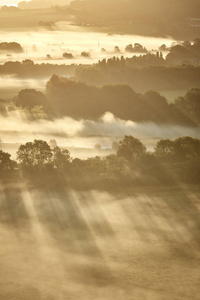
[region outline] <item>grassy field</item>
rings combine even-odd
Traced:
[[[25,184],[20,186],[4,187],[0,184],[0,268],[1,272],[0,281],[0,299],[19,300],[28,300],[101,299],[122,299],[175,300],[191,299],[196,300],[200,298],[200,289],[199,285],[200,275],[200,188],[162,188],[158,189],[150,188],[129,188],[122,190],[117,186],[115,192],[95,191],[91,190],[79,192],[65,188],[55,189],[48,186],[42,189],[36,189]]]

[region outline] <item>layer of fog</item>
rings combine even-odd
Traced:
[[[149,150],[153,150],[153,148],[159,139],[166,138],[174,139],[183,136],[190,136],[200,138],[200,132],[198,128],[176,126],[170,125],[159,125],[152,123],[137,123],[130,121],[126,121],[116,118],[113,114],[108,112],[97,121],[87,120],[77,120],[67,117],[61,119],[51,120],[42,120],[28,121],[24,116],[24,114],[14,112],[10,114],[10,116],[6,118],[0,117],[0,139],[7,144],[19,144],[36,139],[46,140],[48,143],[50,139],[56,139],[58,145],[63,147],[74,148],[82,148],[93,149],[96,143],[100,144],[103,149],[111,149],[113,141],[120,141],[124,135],[132,135],[140,139],[147,146]],[[83,156],[91,156],[90,152],[86,152]],[[82,157],[81,151],[77,156]],[[94,155],[98,155],[95,151]]]
[[[45,88],[46,83],[49,78],[43,79],[29,79],[23,78],[25,79],[20,79],[14,76],[10,75],[6,76],[0,76],[0,90],[4,90],[8,89],[8,91],[11,89],[21,90],[24,89],[31,89],[44,90]],[[1,96],[2,98],[2,95]]]
[[[112,57],[114,56],[119,57],[122,55],[129,57],[133,56],[133,53],[125,52],[125,47],[130,44],[139,43],[146,47],[148,51],[157,50],[163,44],[169,46],[174,42],[172,39],[148,37],[129,35],[111,35],[102,33],[90,32],[79,27],[70,25],[63,22],[59,22],[55,24],[55,30],[46,30],[45,28],[41,28],[36,31],[28,31],[30,32],[23,31],[17,32],[2,31],[0,32],[1,38],[0,42],[14,42],[20,43],[24,50],[24,53],[19,54],[5,53],[1,53],[0,58],[0,63],[7,61],[14,61],[18,60],[21,61],[25,59],[31,59],[39,63],[47,62],[57,64],[70,64],[74,63],[79,64],[85,64],[83,63],[91,64],[98,61],[100,59]],[[65,52],[73,54],[74,59],[63,59],[62,56]],[[90,52],[90,57],[84,57],[80,55],[84,51]],[[115,46],[118,46],[121,52],[117,53],[113,50]],[[106,51],[102,51],[103,47]]]

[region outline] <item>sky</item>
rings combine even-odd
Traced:
[[[13,5],[17,6],[19,2],[25,1],[23,0],[0,0],[0,6],[6,5],[9,6]],[[59,4],[59,1],[61,4],[66,3],[66,4],[70,2],[69,0],[64,1],[64,0],[61,1],[62,0],[53,0],[55,1],[50,1],[48,2],[52,2],[56,3],[55,2]],[[25,0],[26,2],[30,2],[32,0]]]
[[[0,0],[0,5],[10,5],[8,6],[12,5],[16,5],[23,0]]]
[[[13,5],[17,6],[18,3],[23,1],[25,0],[0,0],[0,6],[6,5],[9,6]],[[31,0],[26,0],[24,1],[28,2]],[[58,3],[59,3],[59,0],[55,1]],[[68,1],[66,0],[66,4]]]

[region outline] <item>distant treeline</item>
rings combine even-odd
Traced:
[[[22,53],[24,51],[22,47],[19,43],[13,42],[1,42],[0,45],[0,54],[1,52]]]
[[[154,89],[159,91],[187,89],[194,87],[200,87],[200,66],[187,65],[173,66],[168,66],[162,56],[158,55],[148,54],[147,55],[124,59],[124,57],[118,58],[115,57],[111,59],[101,61],[97,64],[90,66],[81,66],[77,67],[76,72],[75,79],[86,83],[101,86],[107,84],[127,84],[134,88],[137,91],[145,91],[149,89]]]
[[[9,74],[16,75],[20,77],[34,78],[51,76],[55,74],[62,76],[75,76],[75,79],[98,85],[112,83],[128,83],[136,89],[141,90],[144,85],[145,87],[151,84],[159,89],[173,89],[177,86],[181,87],[186,84],[189,87],[195,84],[194,76],[199,76],[198,72],[200,64],[200,39],[196,39],[192,42],[187,41],[178,43],[173,43],[171,47],[167,47],[164,43],[160,48],[160,50],[155,53],[148,52],[147,49],[138,43],[127,45],[126,51],[137,54],[130,58],[120,57],[114,57],[107,60],[104,59],[96,64],[90,65],[78,65],[74,64],[70,65],[57,65],[48,63],[36,64],[31,60],[27,59],[21,62],[17,62],[9,61],[0,66],[0,75]],[[0,43],[0,52],[7,49],[6,47],[11,48],[16,51],[15,47],[22,47],[16,43]],[[62,59],[74,59],[72,53],[65,52]],[[90,52],[83,51],[80,55],[87,58],[91,56]],[[119,56],[121,52],[119,47],[115,45],[114,53]],[[167,51],[168,53],[165,59],[162,54]],[[188,79],[185,75],[186,69],[189,75]],[[158,77],[162,77],[164,79],[158,81]],[[52,59],[48,53],[47,59]],[[106,53],[106,49],[101,50]],[[7,54],[9,58],[12,54]],[[149,83],[149,76],[151,80]]]
[[[6,75],[4,74],[11,75],[17,75],[18,77],[29,78],[47,78],[51,76],[55,73],[61,76],[73,76],[75,72],[76,66],[77,65],[64,65],[66,64],[58,65],[50,64],[48,63],[36,64],[31,60],[28,59],[21,62],[16,61],[16,62],[9,61],[0,66],[0,75]]]
[[[10,155],[0,150],[0,176],[3,178],[9,178],[9,175],[20,170],[26,174],[32,176],[33,180],[37,180],[41,178],[40,173],[52,174],[52,181],[56,180],[55,172],[60,175],[61,180],[66,177],[70,180],[78,183],[83,182],[88,179],[92,182],[96,180],[121,180],[128,183],[135,184],[157,185],[158,184],[171,184],[178,185],[181,183],[188,183],[199,184],[200,174],[200,140],[189,137],[182,137],[175,140],[163,139],[158,142],[153,152],[148,152],[144,144],[139,140],[131,136],[126,136],[121,140],[116,148],[116,153],[102,158],[98,156],[94,158],[90,158],[83,160],[76,158],[72,159],[68,150],[57,147],[52,149],[45,141],[37,140],[25,144],[20,146],[17,152],[17,162],[11,160]]]

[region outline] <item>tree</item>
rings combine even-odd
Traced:
[[[186,160],[190,159],[199,158],[200,156],[200,140],[195,138],[189,137],[183,137],[176,139],[174,142],[174,146],[176,158],[178,160]]]
[[[200,123],[200,89],[196,88],[192,88],[194,89],[189,90],[183,98],[183,96],[179,97],[175,100],[174,107],[176,110],[176,114],[178,115],[179,113],[180,117],[188,119],[188,121],[194,123],[195,125],[199,125]]]
[[[112,174],[116,176],[123,176],[127,175],[128,171],[128,168],[126,159],[122,157],[118,157],[117,155],[112,154],[106,157],[106,169],[108,174]]]
[[[157,144],[155,148],[155,153],[156,157],[161,158],[163,159],[172,157],[175,154],[174,143],[172,140],[168,139],[163,139],[161,140],[157,143]]]
[[[148,52],[147,49],[140,44],[139,43],[135,43],[134,46],[131,44],[127,45],[125,49],[126,52],[135,53],[146,53]]]
[[[1,149],[0,152],[0,171],[12,170],[14,167],[15,163],[12,159],[11,161],[11,155],[9,153],[3,152]]]
[[[87,159],[86,162],[86,167],[89,169],[87,170],[91,170],[98,174],[104,174],[106,171],[106,164],[105,159],[99,156],[95,156],[97,157],[92,157]]]
[[[20,146],[17,152],[17,159],[23,166],[30,167],[40,167],[48,164],[51,163],[52,153],[51,149],[47,142],[40,140],[34,140],[34,142],[29,142],[25,144]]]
[[[63,53],[63,58],[68,59],[73,59],[74,58],[72,53],[68,53],[67,52]]]
[[[123,140],[119,142],[119,147],[117,151],[117,156],[120,157],[124,157],[127,161],[131,162],[140,158],[145,154],[147,150],[146,148],[139,139],[135,138],[132,136],[125,136]]]
[[[20,53],[24,52],[24,51],[21,45],[15,42],[3,42],[1,43],[0,44],[0,52],[7,52],[7,51],[11,52]]]
[[[70,152],[66,149],[62,149],[58,147],[57,147],[53,149],[53,164],[56,168],[61,169],[68,167],[70,163]]]
[[[35,89],[26,89],[20,91],[16,99],[16,105],[23,108],[29,108],[31,112],[31,109],[37,106],[41,106],[46,107],[47,103],[45,95],[42,92],[34,90]]]

